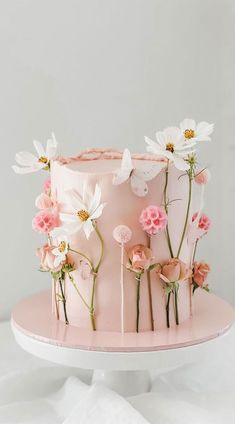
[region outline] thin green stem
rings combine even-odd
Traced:
[[[192,260],[192,266],[195,260],[196,253],[198,242],[198,241],[197,239],[194,246],[194,250]]]
[[[169,316],[170,308],[170,304],[171,292],[169,292],[167,296],[166,310],[166,314],[167,328],[170,328],[170,320]]]
[[[184,239],[185,236],[188,223],[189,214],[190,210],[192,195],[192,190],[193,170],[191,165],[189,172],[188,170],[189,186],[188,200],[187,207],[185,221],[183,230],[179,246],[177,254],[177,258],[179,258]]]
[[[168,215],[168,209],[167,192],[168,181],[169,169],[169,160],[168,160],[166,168],[166,174],[164,190],[164,206],[166,214]],[[167,241],[171,257],[173,258],[174,256],[169,231],[169,227],[167,222],[166,229],[166,233]]]
[[[94,270],[93,279],[92,290],[90,307],[91,321],[92,327],[94,331],[96,330],[96,326],[94,308],[95,294],[96,290],[97,276],[103,257],[104,253],[104,244],[103,239],[100,232],[99,231],[96,224],[94,223],[93,222],[93,226],[96,233],[100,241],[101,247],[101,251],[99,260],[97,265]]]
[[[73,277],[72,277],[70,273],[68,273],[69,278],[75,289],[81,299],[84,304],[89,310],[90,312],[90,307],[89,305],[84,298],[78,288],[75,282]]]
[[[82,252],[69,248],[69,252],[70,251],[79,255],[86,259],[90,266],[93,271],[94,269],[93,264],[91,260],[90,261],[89,257],[82,253]]]
[[[151,276],[149,268],[147,271],[148,293],[149,297],[150,310],[151,328],[152,331],[154,331],[154,325],[153,312],[152,295],[151,280]],[[151,238],[147,236],[148,246],[150,249],[151,247]]]
[[[136,312],[137,310],[136,317],[136,331],[138,334],[139,330],[139,324],[140,306],[140,288],[141,278],[141,274],[136,274],[137,289],[136,296]]]
[[[63,288],[62,279],[62,278],[59,278],[59,283],[62,300],[64,313],[64,316],[66,325],[69,324],[68,318],[67,315],[66,305],[66,301]],[[63,279],[63,281],[65,281],[64,278]]]
[[[175,312],[175,320],[177,325],[179,325],[179,320],[178,305],[178,290],[176,286],[174,289],[174,296]]]

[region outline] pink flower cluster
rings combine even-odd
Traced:
[[[146,208],[142,210],[139,220],[140,223],[143,229],[146,233],[150,235],[154,235],[160,232],[166,227],[167,223],[167,216],[164,210],[159,207],[154,205],[151,205]]]
[[[48,233],[54,229],[58,224],[58,219],[56,214],[47,210],[40,210],[34,217],[32,221],[32,227],[35,231],[43,234]]]
[[[198,228],[199,228],[205,231],[206,232],[208,231],[211,225],[211,222],[207,215],[206,215],[202,213],[199,220],[198,224]],[[196,219],[198,215],[198,213],[195,213],[192,217],[192,221],[193,223]]]

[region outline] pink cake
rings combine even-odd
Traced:
[[[54,136],[47,143],[46,152],[39,142],[35,142],[37,157],[25,152],[17,153],[16,160],[22,167],[14,166],[16,173],[26,173],[47,169],[50,173],[50,177],[43,186],[43,192],[36,198],[36,205],[39,211],[33,219],[33,230],[46,235],[46,242],[37,252],[40,259],[41,270],[50,272],[52,276],[52,313],[66,324],[94,331],[133,332],[152,331],[178,325],[189,318],[193,311],[193,293],[198,288],[208,290],[206,279],[210,268],[208,264],[196,258],[198,243],[209,230],[210,220],[203,212],[205,186],[209,179],[209,170],[197,167],[196,151],[199,144],[209,140],[214,126],[203,121],[197,125],[193,120],[186,119],[178,127],[171,127],[156,133],[156,141],[145,138],[148,154],[131,154],[126,148],[123,153],[107,149],[90,149],[72,158],[57,157],[57,143]]]

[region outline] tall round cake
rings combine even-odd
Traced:
[[[177,325],[189,318],[193,310],[193,294],[197,288],[208,290],[206,278],[210,268],[206,262],[196,260],[198,242],[209,230],[210,220],[203,212],[203,203],[204,190],[209,178],[209,170],[198,168],[195,152],[197,143],[209,139],[213,126],[204,122],[197,125],[191,120],[184,120],[179,127],[170,127],[156,134],[156,142],[146,138],[148,154],[130,154],[129,149],[119,152],[108,149],[90,149],[72,158],[63,158],[56,155],[57,144],[54,137],[48,141],[46,152],[37,141],[35,145],[38,155],[34,161],[22,151],[15,157],[22,167],[13,167],[17,173],[33,172],[40,169],[49,169],[50,179],[45,182],[42,193],[35,199],[39,211],[33,219],[33,230],[46,235],[47,241],[38,251],[42,270],[52,274],[52,313],[66,324],[94,331],[129,332],[155,331]]]

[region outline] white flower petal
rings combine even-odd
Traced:
[[[147,143],[146,150],[151,153],[161,155],[163,155],[165,151],[162,146],[148,138],[149,137],[145,137],[145,142]],[[165,148],[165,145],[164,146]]]
[[[174,156],[174,164],[176,168],[183,171],[188,170],[190,166],[189,165],[185,160],[179,157]]]
[[[52,133],[52,138],[47,140],[46,155],[49,158],[47,159],[52,159],[56,156],[58,143],[57,142],[54,133]]]
[[[89,218],[88,220],[84,222],[83,227],[83,229],[87,239],[89,239],[91,234],[94,230],[94,228],[91,220]]]
[[[210,124],[206,122],[203,121],[199,123],[198,124],[196,128],[196,137],[197,135],[200,136],[202,134],[206,136],[208,136],[213,132],[214,128],[214,124]]]
[[[196,124],[194,120],[192,119],[187,118],[183,120],[180,124],[180,128],[182,132],[183,132],[188,129],[189,131],[190,129],[195,131],[196,127]]]
[[[57,248],[59,247],[57,247],[53,249],[52,252],[55,256],[61,255],[61,253],[59,249]]]
[[[26,152],[22,151],[24,152],[19,152],[15,155],[15,159],[18,164],[25,167],[29,167],[33,165],[38,162],[38,158],[34,155],[28,152]]]
[[[46,165],[38,164],[38,166],[24,167],[19,167],[15,165],[12,166],[12,170],[13,169],[15,173],[20,174],[27,174],[31,173],[36,172],[43,168]]]
[[[60,265],[61,263],[62,262],[66,259],[61,255],[62,256],[57,256],[54,261],[54,266],[56,267]]]
[[[66,195],[70,204],[76,212],[80,210],[86,210],[87,208],[83,201],[79,195],[75,190],[68,190],[67,192],[66,190]]]
[[[105,206],[106,206],[106,203],[102,203],[104,204],[99,205],[95,211],[94,211],[90,217],[91,220],[99,218],[101,215]]]
[[[156,132],[156,137],[157,141],[161,148],[162,147],[164,150],[165,148],[165,146],[167,142],[165,133],[163,131],[160,131]]]
[[[99,185],[97,184],[96,183],[95,190],[94,194],[92,198],[90,198],[88,208],[88,212],[92,215],[94,212],[98,207],[100,203],[101,197],[101,189]]]
[[[172,142],[174,144],[178,143],[177,142],[181,137],[181,132],[179,128],[177,127],[166,127],[168,128],[164,129],[163,133],[165,137],[166,142]]]
[[[33,143],[36,150],[38,154],[39,159],[41,157],[46,157],[46,153],[42,145],[39,141],[34,140]],[[44,165],[45,167],[45,164]]]
[[[60,213],[60,217],[61,221],[70,223],[73,222],[79,222],[78,219],[79,218],[75,215],[74,214]]]

